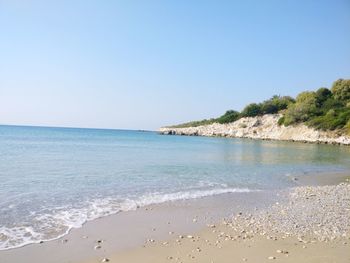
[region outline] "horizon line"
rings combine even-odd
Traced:
[[[38,125],[32,125],[14,124],[4,124],[0,123],[0,126],[5,126],[20,127],[24,127],[43,128],[53,128],[72,129],[86,129],[99,130],[103,130],[130,131],[150,132],[156,132],[156,130],[139,129],[135,129],[117,128],[108,128],[90,127],[83,127],[65,126],[56,126]]]

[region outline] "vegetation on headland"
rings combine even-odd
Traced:
[[[206,119],[198,121],[193,121],[177,125],[173,125],[168,127],[177,128],[183,128],[192,127],[196,127],[204,125],[209,125],[214,123],[217,122],[217,119],[213,118],[209,119]]]
[[[243,117],[251,117],[260,116],[266,114],[282,113],[283,114],[278,123],[285,126],[303,123],[307,126],[322,130],[339,130],[350,134],[350,79],[339,79],[335,81],[330,89],[322,87],[315,91],[306,91],[302,92],[294,99],[288,96],[274,96],[270,99],[259,103],[252,103],[248,105],[240,112],[232,110],[228,110],[225,114],[217,118],[207,119],[199,121],[195,121],[173,126],[173,128],[180,128],[193,127],[211,124],[217,122],[222,124],[233,122]]]

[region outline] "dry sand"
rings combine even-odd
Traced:
[[[305,244],[299,241],[295,238],[286,238],[276,237],[277,240],[259,236],[250,239],[242,240],[231,240],[230,236],[236,236],[240,234],[226,226],[221,226],[216,228],[216,233],[208,229],[194,234],[194,238],[179,238],[166,241],[148,244],[144,247],[113,254],[107,257],[111,262],[120,262],[137,263],[142,262],[146,263],[175,262],[194,262],[213,263],[220,262],[224,263],[243,262],[253,262],[257,263],[264,262],[312,262],[319,263],[323,262],[327,263],[336,262],[350,262],[350,240],[345,239],[333,241],[328,243],[322,242],[309,243]],[[83,263],[89,263],[102,262],[103,258],[91,260]],[[219,238],[221,232],[226,233]]]
[[[323,262],[327,263],[334,262],[350,262],[350,185],[342,183],[338,185],[310,187],[297,187],[288,192],[282,202],[277,202],[267,209],[257,209],[252,213],[239,213],[233,217],[226,219],[220,224],[211,224],[203,230],[195,233],[188,233],[166,240],[160,241],[148,240],[143,247],[112,254],[105,258],[93,259],[83,263],[104,262],[150,262],[154,263],[161,262],[206,262],[210,263],[219,262],[281,262]]]

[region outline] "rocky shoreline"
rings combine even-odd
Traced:
[[[306,125],[302,124],[287,127],[278,124],[278,121],[282,115],[280,114],[268,114],[263,116],[242,118],[234,122],[226,124],[221,124],[217,123],[195,127],[178,128],[168,127],[163,127],[159,129],[159,133],[165,135],[176,135],[197,136],[220,137],[243,138],[270,140],[291,141],[295,141],[309,143],[335,144],[342,145],[350,145],[350,136],[345,135],[335,131],[322,131],[307,127]]]

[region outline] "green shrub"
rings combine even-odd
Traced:
[[[343,79],[339,79],[333,83],[332,89],[331,89],[335,99],[338,100],[343,101],[345,102],[350,100],[350,79],[345,80]]]
[[[224,123],[228,123],[236,121],[239,118],[240,114],[240,113],[236,111],[232,110],[228,110],[227,112],[226,110],[226,113],[218,118],[217,121],[222,124]]]
[[[340,129],[344,127],[350,119],[350,109],[346,109],[336,110],[330,109],[325,115],[319,116],[316,117],[310,120],[307,124],[317,129],[326,130],[331,130]]]
[[[261,114],[273,114],[277,113],[282,110],[286,109],[288,106],[289,105],[295,102],[296,101],[292,98],[288,96],[283,96],[283,97],[275,95],[270,99],[263,102],[257,105],[259,106],[261,110]]]
[[[324,102],[328,100],[328,99],[332,97],[332,94],[331,90],[330,90],[326,88],[321,88],[317,90],[315,94],[316,98],[316,101],[318,106],[322,106]]]
[[[278,112],[279,110],[277,105],[271,101],[267,101],[267,102],[262,103],[261,108],[262,113],[265,114],[273,114]]]
[[[263,113],[262,109],[261,104],[252,103],[248,105],[243,109],[243,110],[241,114],[242,117],[254,117],[260,115],[264,114]]]
[[[347,135],[349,135],[350,137],[350,120],[349,120],[346,125],[345,127]]]
[[[181,124],[170,126],[167,127],[169,128],[181,128],[196,127],[204,125],[209,125],[214,123],[218,120],[213,118],[211,119],[206,119],[199,121],[194,121]]]
[[[307,91],[299,94],[296,99],[296,103],[292,104],[289,105],[285,113],[285,117],[284,124],[287,126],[293,124],[307,121],[312,117],[317,115],[318,111],[317,107],[316,94],[315,92],[311,92]]]
[[[285,120],[285,118],[283,115],[280,119],[279,117],[278,124],[279,126],[283,125]]]
[[[287,107],[291,104],[295,103],[295,101],[292,97],[288,96],[278,96],[276,95],[272,97],[271,100],[278,108],[278,111],[282,110],[287,109]]]

